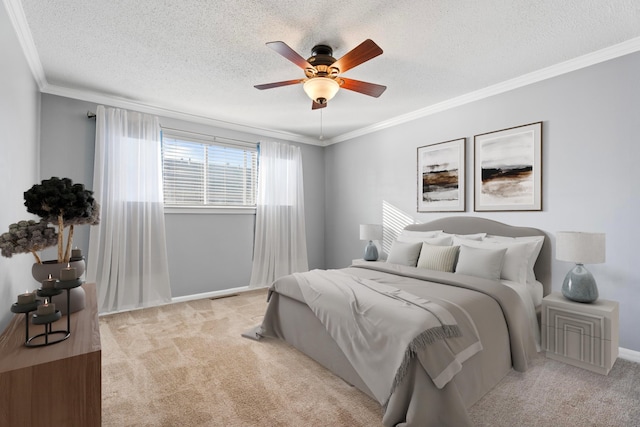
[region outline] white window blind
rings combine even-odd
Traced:
[[[169,207],[256,207],[257,170],[257,144],[228,142],[218,138],[176,133],[163,130],[162,147],[164,198],[165,205]]]

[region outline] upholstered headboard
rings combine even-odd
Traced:
[[[549,242],[549,238],[545,232],[535,228],[513,226],[492,220],[478,217],[456,216],[438,219],[427,223],[419,224],[412,224],[405,227],[406,230],[420,231],[441,230],[448,233],[457,234],[463,234],[484,233],[511,237],[532,236],[546,236],[540,253],[534,268],[536,279],[542,283],[544,296],[551,293],[551,265],[552,261],[551,254],[551,246]]]

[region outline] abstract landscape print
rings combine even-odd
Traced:
[[[417,186],[418,212],[440,212],[465,211],[465,138],[424,146],[418,148],[418,181]]]
[[[475,150],[475,189],[474,193],[475,211],[489,211],[522,210],[530,211],[541,210],[541,159],[542,121],[526,125],[474,136]]]

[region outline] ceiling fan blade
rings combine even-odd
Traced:
[[[332,65],[340,70],[340,74],[375,57],[383,53],[383,51],[376,43],[369,39],[367,39],[355,48],[348,52],[334,63]]]
[[[312,110],[323,108],[325,108],[327,105],[327,103],[321,104],[314,101],[312,101]]]
[[[301,83],[307,79],[296,79],[294,80],[290,80],[265,84],[257,85],[253,86],[257,89],[261,90],[273,88],[290,85]]]
[[[378,97],[386,90],[386,86],[370,83],[352,79],[346,78],[341,78],[343,81],[341,88],[357,92],[374,97]]]
[[[312,68],[314,67],[305,59],[301,56],[285,43],[281,41],[275,41],[271,42],[267,42],[266,45],[284,57],[303,69]]]

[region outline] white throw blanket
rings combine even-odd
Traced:
[[[455,338],[456,342],[449,342],[448,338],[460,337],[461,331],[453,315],[440,305],[396,288],[333,270],[314,270],[306,273],[294,273],[305,301],[328,331],[367,386],[382,405],[386,405],[392,393],[405,376],[410,360],[416,356],[438,389],[444,387],[462,367],[461,363],[483,348],[473,331],[464,331],[465,337]]]

